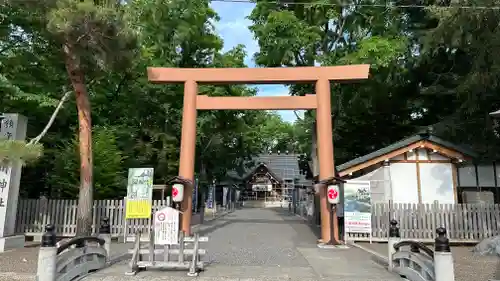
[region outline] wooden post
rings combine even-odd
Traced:
[[[196,102],[198,88],[196,81],[189,80],[184,83],[184,92],[181,142],[180,153],[179,176],[194,182],[194,170],[196,142],[196,119],[197,115]],[[181,219],[181,229],[187,237],[191,235],[192,198],[193,188],[192,186],[185,186],[183,200],[181,206],[181,210],[182,214]]]
[[[317,137],[319,165],[319,180],[324,180],[334,176],[333,142],[332,131],[331,100],[330,81],[326,79],[321,79],[316,82],[315,88],[317,100],[317,112],[316,116],[317,120]],[[328,206],[326,190],[327,186],[321,186],[319,192],[321,220],[321,238],[324,243],[329,242],[333,236],[337,242],[338,240],[338,225],[336,212],[333,215],[333,228],[334,232],[332,237],[330,229],[330,214],[331,210]]]

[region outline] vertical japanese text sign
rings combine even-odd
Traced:
[[[167,207],[160,210],[155,213],[154,226],[155,244],[160,245],[171,245],[179,243],[178,239],[179,229],[179,216],[180,212],[172,207]]]
[[[0,237],[6,237],[14,234],[15,230],[15,224],[17,212],[17,206],[22,163],[17,159],[9,159],[9,161],[0,161]],[[27,118],[18,114],[4,114],[0,119],[0,140],[25,140],[26,132]]]
[[[198,201],[198,196],[199,180],[196,176],[193,189],[192,204],[192,211],[196,213]]]
[[[154,168],[131,168],[129,170],[127,190],[126,211],[126,219],[147,218],[151,218],[152,206],[152,197]]]

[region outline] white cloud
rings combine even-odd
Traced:
[[[245,18],[251,13],[256,4],[251,3],[246,3],[236,2],[232,3],[228,2],[212,2],[211,6],[218,14],[220,18],[220,21],[214,24],[217,32],[224,39],[224,50],[226,51],[239,44],[245,45],[248,56],[245,62],[250,67],[256,67],[252,59],[254,54],[259,50],[257,42],[253,39],[253,35],[248,28],[252,22]],[[258,96],[284,96],[289,95],[288,89],[282,85],[258,85]],[[293,111],[278,111],[278,112],[286,122],[294,122],[296,117]]]
[[[252,60],[253,54],[258,51],[258,43],[253,39],[253,35],[247,27],[251,25],[251,21],[246,18],[251,12],[255,5],[251,3],[239,3],[217,2],[212,2],[211,5],[213,9],[217,12],[220,18],[220,21],[215,23],[216,30],[223,39],[224,41],[224,50],[226,51],[239,44],[245,45],[248,56],[246,63],[251,67],[255,66]]]

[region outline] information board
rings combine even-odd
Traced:
[[[152,201],[153,177],[154,173],[154,168],[131,168],[129,171],[127,188],[126,213],[126,219],[132,219],[149,218],[151,217]]]
[[[360,181],[348,180],[344,185],[344,213],[345,233],[367,233],[371,234],[372,230],[371,219],[371,198],[370,181]]]
[[[206,206],[208,209],[212,209],[214,206],[214,194],[215,186],[210,186],[208,192],[208,196],[206,204]]]
[[[180,212],[172,207],[167,207],[156,212],[154,219],[154,226],[155,244],[162,245],[169,245],[178,244],[179,238],[178,236],[179,232],[179,216]]]
[[[198,178],[195,178],[193,190],[192,203],[192,211],[195,212],[197,211],[198,198],[198,194],[199,182]]]

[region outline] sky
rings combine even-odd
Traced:
[[[248,55],[245,62],[250,67],[255,67],[253,56],[259,49],[257,42],[253,39],[253,35],[248,28],[252,22],[246,18],[251,12],[255,5],[254,3],[230,2],[211,2],[211,6],[218,14],[221,20],[215,24],[215,26],[217,31],[224,41],[224,52],[239,44],[242,44],[246,46],[246,50]],[[258,85],[258,96],[282,96],[289,95],[287,87],[280,85]],[[278,111],[284,121],[294,122],[296,117],[293,111]]]

